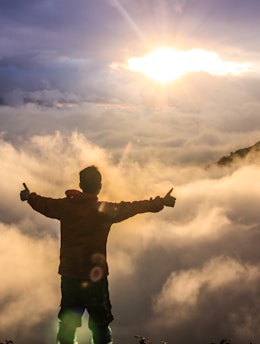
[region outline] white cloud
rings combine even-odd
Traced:
[[[15,342],[19,340],[19,336],[25,339],[33,329],[41,323],[46,317],[53,316],[57,311],[60,299],[59,291],[59,282],[57,274],[58,245],[57,241],[47,237],[38,239],[22,234],[19,230],[19,224],[7,225],[0,223],[1,239],[0,249],[1,253],[1,271],[5,271],[2,275],[0,288],[1,296],[1,313],[0,317],[1,335],[1,341],[5,338],[10,338]],[[20,330],[24,335],[19,334]]]
[[[31,298],[41,298],[42,288],[47,288],[52,296],[47,300],[43,297],[39,304],[39,309],[25,327],[29,329],[41,323],[47,324],[46,313],[55,317],[58,305],[54,298],[59,298],[57,268],[58,264],[59,224],[36,213],[25,203],[19,201],[19,192],[25,180],[32,191],[49,196],[62,197],[66,188],[78,188],[78,171],[87,165],[96,164],[103,174],[103,188],[100,198],[113,201],[143,199],[165,194],[173,185],[177,200],[176,207],[157,214],[144,214],[117,225],[112,229],[108,245],[108,256],[110,264],[110,283],[116,320],[115,327],[119,326],[122,338],[127,335],[129,328],[135,329],[137,311],[139,326],[154,334],[163,319],[167,318],[166,323],[175,319],[174,326],[180,341],[183,337],[182,326],[186,325],[191,329],[199,323],[205,335],[211,331],[204,314],[211,303],[217,307],[216,299],[222,298],[223,319],[216,320],[216,336],[224,322],[238,335],[240,307],[244,308],[243,315],[252,326],[253,317],[251,313],[252,301],[259,302],[256,291],[259,279],[259,240],[258,236],[259,216],[257,205],[260,192],[258,185],[259,164],[251,164],[231,170],[207,170],[194,166],[171,165],[167,162],[155,161],[153,156],[145,158],[146,164],[122,156],[121,163],[116,164],[111,150],[102,148],[87,140],[84,135],[76,133],[67,136],[58,132],[52,135],[34,136],[21,143],[18,148],[2,139],[0,147],[0,156],[2,163],[0,189],[4,196],[0,202],[3,264],[11,267],[1,287],[7,313],[0,320],[7,332],[11,328],[20,329],[24,307],[28,300],[25,291],[33,285]],[[15,306],[19,305],[15,316],[8,318]],[[11,285],[15,275],[19,280],[19,285]],[[45,281],[45,286],[41,285],[40,271]],[[29,338],[26,331],[23,337],[25,343]],[[151,312],[154,298],[155,313]],[[230,288],[234,293],[230,299]],[[243,333],[248,333],[248,326]],[[209,319],[213,319],[213,311]]]
[[[254,284],[258,282],[260,275],[260,271],[258,266],[251,265],[242,263],[226,257],[217,257],[205,263],[202,267],[179,272],[173,272],[165,283],[159,295],[157,295],[154,301],[154,309],[156,316],[164,325],[171,326],[179,322],[184,322],[193,317],[196,312],[196,308],[200,307],[200,299],[205,295],[212,293],[218,293],[219,291],[231,286],[236,289],[238,285],[243,288],[247,285]]]

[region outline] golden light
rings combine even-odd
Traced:
[[[217,53],[200,49],[193,49],[186,51],[178,51],[172,48],[165,47],[156,50],[142,57],[133,57],[128,60],[128,69],[132,71],[140,72],[152,79],[162,83],[172,82],[185,74],[193,72],[206,72],[213,75],[223,75],[230,74],[237,75],[249,71],[250,63],[245,63],[241,64],[230,61],[223,61]]]

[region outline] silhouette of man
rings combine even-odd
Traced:
[[[27,200],[30,206],[35,210],[50,218],[59,219],[61,227],[61,239],[59,273],[61,277],[61,303],[58,317],[60,321],[57,340],[60,344],[73,344],[76,332],[76,328],[81,326],[81,318],[86,309],[89,315],[88,326],[92,333],[92,344],[103,344],[112,343],[112,337],[110,325],[113,319],[108,287],[108,267],[106,257],[106,247],[108,235],[112,224],[120,222],[137,214],[148,212],[160,212],[165,206],[174,207],[176,199],[171,195],[172,189],[163,197],[158,196],[153,199],[140,201],[115,203],[99,201],[97,196],[101,190],[102,178],[98,169],[94,166],[90,166],[79,172],[81,191],[75,190],[67,190],[65,198],[55,199],[38,195],[30,192],[24,182],[25,189],[20,192],[21,201]]]

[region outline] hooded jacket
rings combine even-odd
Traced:
[[[154,199],[140,201],[115,203],[98,201],[97,195],[89,194],[75,190],[67,190],[65,198],[55,199],[38,195],[35,193],[29,193],[28,202],[33,209],[50,218],[60,220],[61,230],[60,262],[59,269],[59,273],[63,276],[88,280],[95,281],[108,275],[108,268],[106,256],[106,247],[108,235],[112,224],[120,222],[137,214],[148,212],[158,212],[164,208],[164,199],[158,196]]]

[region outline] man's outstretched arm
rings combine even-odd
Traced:
[[[101,208],[100,210],[107,214],[114,222],[119,222],[124,220],[135,215],[148,212],[158,212],[162,210],[165,206],[170,207],[174,207],[176,198],[171,195],[173,188],[171,188],[164,197],[157,196],[157,197],[147,200],[128,202],[112,203],[108,202],[101,203]]]
[[[51,218],[60,219],[62,207],[63,209],[64,199],[55,199],[38,195],[34,192],[31,193],[29,189],[26,184],[27,183],[23,183],[24,188],[20,193],[20,197],[21,201],[27,201],[30,206],[35,210],[40,213],[46,216]]]

